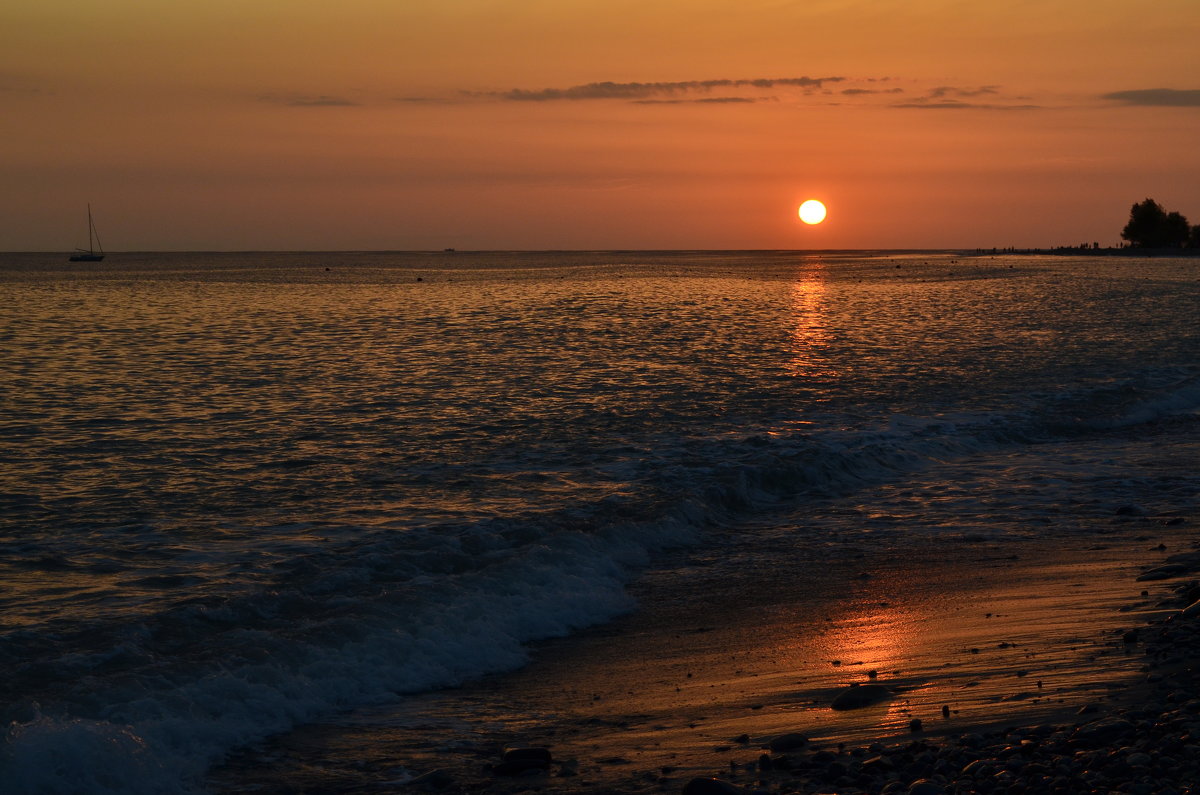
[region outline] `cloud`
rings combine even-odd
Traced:
[[[713,97],[709,98],[683,99],[647,99],[631,100],[633,104],[650,105],[708,104],[738,104],[753,103],[764,101],[764,98],[738,97]],[[773,101],[774,97],[765,99]]]
[[[1013,103],[1011,98],[1001,96],[1000,87],[996,85],[985,85],[973,88],[966,88],[951,86],[939,86],[931,89],[924,95],[907,102],[892,104],[892,108],[932,110],[1030,110],[1039,109],[1043,106],[1027,103],[1028,97],[1017,97],[1025,101],[1020,104]],[[960,98],[974,98],[983,96],[996,97],[1000,102],[967,102]]]
[[[965,110],[972,109],[995,110],[1030,110],[1041,109],[1042,106],[1031,104],[1009,105],[1000,104],[968,103],[955,100],[949,100],[938,102],[930,102],[922,100],[911,102],[894,104],[890,107],[905,109],[940,110]]]
[[[342,97],[326,95],[303,95],[291,94],[287,95],[263,94],[258,97],[259,101],[291,107],[350,107],[360,105],[358,103]]]
[[[852,88],[844,89],[840,92],[844,95],[848,95],[852,96],[859,95],[886,94],[904,93],[904,89],[898,87],[889,89],[874,89]]]
[[[621,83],[608,81],[591,83],[564,88],[549,88],[538,90],[515,89],[491,94],[506,100],[528,102],[599,100],[619,100],[634,101],[728,88],[755,88],[796,87],[808,89],[820,89],[825,83],[844,81],[845,77],[828,77],[812,78],[806,77],[792,78],[726,79],[646,83],[638,82]]]
[[[698,103],[720,104],[737,103],[752,103],[762,101],[760,98],[738,97],[730,97],[699,98],[691,101]]]
[[[1115,100],[1127,105],[1140,106],[1200,107],[1200,89],[1183,90],[1160,88],[1119,91],[1101,95],[1105,99]]]
[[[952,86],[942,86],[934,88],[928,94],[929,98],[934,99],[948,96],[965,97],[973,97],[985,95],[994,95],[999,93],[999,86],[993,85],[987,85],[972,89],[961,88]]]

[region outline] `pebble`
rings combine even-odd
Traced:
[[[1186,564],[1170,563],[1149,570],[1145,572],[1136,579],[1139,581],[1153,581],[1166,579],[1188,573],[1189,568]]]
[[[808,738],[802,734],[793,732],[779,735],[771,739],[768,745],[771,751],[778,752],[793,750],[805,746],[808,742]]]
[[[1093,742],[1101,741],[1101,742],[1113,740],[1127,736],[1133,732],[1135,728],[1130,721],[1120,718],[1106,718],[1080,726],[1076,729],[1073,736],[1077,739]]]
[[[976,759],[965,766],[962,770],[962,774],[968,776],[987,775],[993,766],[988,760],[980,759]]]
[[[890,699],[894,693],[884,685],[876,684],[861,685],[852,686],[844,690],[834,698],[831,705],[834,710],[849,710],[869,706]]]

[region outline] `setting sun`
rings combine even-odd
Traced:
[[[826,218],[826,209],[823,203],[813,198],[802,203],[798,212],[800,218],[805,224],[814,225],[821,223]]]

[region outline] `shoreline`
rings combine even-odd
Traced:
[[[1186,534],[1144,519],[1091,538],[959,543],[924,560],[893,563],[847,553],[813,574],[809,599],[797,601],[794,584],[762,588],[749,605],[717,606],[704,614],[684,591],[675,604],[657,604],[571,638],[540,642],[526,668],[338,721],[305,728],[232,760],[214,775],[216,792],[280,793],[309,787],[339,792],[378,792],[380,787],[449,792],[678,792],[692,779],[720,778],[731,787],[780,792],[881,792],[889,781],[863,779],[868,758],[911,755],[914,741],[937,760],[990,750],[990,732],[1010,726],[1058,726],[1122,713],[1146,688],[1142,645],[1122,642],[1127,633],[1167,614],[1155,587],[1130,589],[1135,574],[1179,552]],[[858,710],[834,711],[828,706],[847,686],[883,683],[894,692],[884,704]],[[500,758],[505,746],[547,747],[555,762],[509,776]],[[654,581],[672,578],[669,566],[634,587],[639,600],[670,589]],[[796,733],[807,738],[799,749],[771,751],[771,739]],[[876,763],[871,775],[907,770],[917,763]],[[1062,547],[1085,540],[1094,542],[1085,557]],[[1056,734],[1040,728],[1031,738],[1050,748]],[[871,633],[890,612],[893,634]]]
[[[994,256],[1002,254],[1013,255],[1047,255],[1093,257],[1162,258],[1200,258],[1200,249],[1194,248],[1136,248],[1130,247],[1118,248],[1114,247],[1106,248],[1079,247],[1061,246],[1063,247],[1042,248],[976,249],[973,253],[977,256]]]

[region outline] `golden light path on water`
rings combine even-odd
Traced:
[[[791,375],[802,378],[814,378],[835,377],[837,373],[825,351],[835,338],[826,321],[826,297],[827,289],[824,263],[817,261],[798,272],[791,289],[791,296],[794,318],[791,330],[792,354],[787,370]]]

